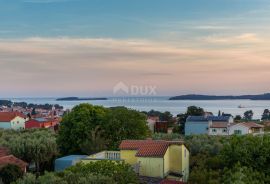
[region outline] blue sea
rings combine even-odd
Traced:
[[[89,103],[95,105],[100,105],[106,107],[124,106],[133,109],[141,111],[149,111],[153,109],[159,111],[168,111],[175,115],[185,112],[188,106],[196,105],[203,108],[207,111],[215,113],[213,114],[218,114],[219,110],[223,112],[232,114],[233,115],[243,115],[244,112],[248,110],[253,110],[255,119],[260,119],[264,109],[270,109],[270,101],[266,101],[262,100],[261,101],[243,100],[201,100],[197,101],[195,100],[191,100],[171,101],[167,99],[170,97],[112,97],[107,100],[87,101],[56,101],[56,98],[11,98],[7,99],[16,102],[24,102],[38,104],[43,104],[47,103],[52,104],[58,104],[64,106],[65,109],[71,109],[75,106],[81,103]],[[240,105],[245,108],[239,108]]]

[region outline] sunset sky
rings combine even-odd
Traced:
[[[270,0],[264,0],[0,0],[0,97],[47,97],[70,96],[112,96],[114,86],[121,81],[128,85],[149,85],[157,87],[157,95],[206,94],[254,94],[270,92]]]

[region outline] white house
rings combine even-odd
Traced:
[[[247,122],[243,123],[233,124],[229,127],[229,135],[234,135],[234,134],[238,135],[253,134],[263,134],[264,132],[264,126],[253,122]]]
[[[16,111],[14,112],[0,112],[0,128],[7,129],[12,129],[16,130],[25,129],[25,125],[26,119],[25,115]]]
[[[234,122],[233,117],[229,116],[189,116],[186,121],[185,126],[185,135],[207,134],[210,135],[228,135],[228,131],[227,127],[232,123]]]
[[[207,134],[212,135],[228,135],[229,131],[228,128],[229,130],[229,125],[231,125],[227,122],[211,122],[210,125],[209,129],[209,133]]]

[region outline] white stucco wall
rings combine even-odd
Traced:
[[[25,129],[25,122],[26,120],[25,119],[18,116],[16,117],[12,120],[11,121],[11,128],[15,130],[24,129]]]
[[[219,135],[224,136],[229,134],[228,130],[227,129],[227,128],[210,128],[209,131],[209,135]],[[224,129],[226,129],[226,131],[227,132],[223,132]],[[213,132],[213,130],[214,129],[217,131]]]
[[[229,135],[234,135],[235,133],[235,131],[241,131],[241,135],[244,135],[249,133],[249,128],[240,124],[238,124],[231,126],[229,129]]]

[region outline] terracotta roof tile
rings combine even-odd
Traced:
[[[28,164],[25,162],[19,159],[12,155],[7,155],[9,156],[0,157],[0,166],[4,166],[8,164],[11,164],[19,166],[22,170],[23,172],[25,169],[25,168]]]
[[[14,118],[18,116],[24,118],[25,118],[25,115],[19,112],[15,111],[16,112],[0,112],[0,122],[9,122],[14,119]]]
[[[252,122],[247,122],[245,123],[240,123],[243,125],[250,128],[262,128],[265,126]]]
[[[184,143],[180,141],[164,141],[146,140],[124,140],[120,145],[120,149],[123,150],[138,150],[136,156],[141,157],[162,157],[164,156],[166,152],[168,147],[171,145],[181,145]]]

